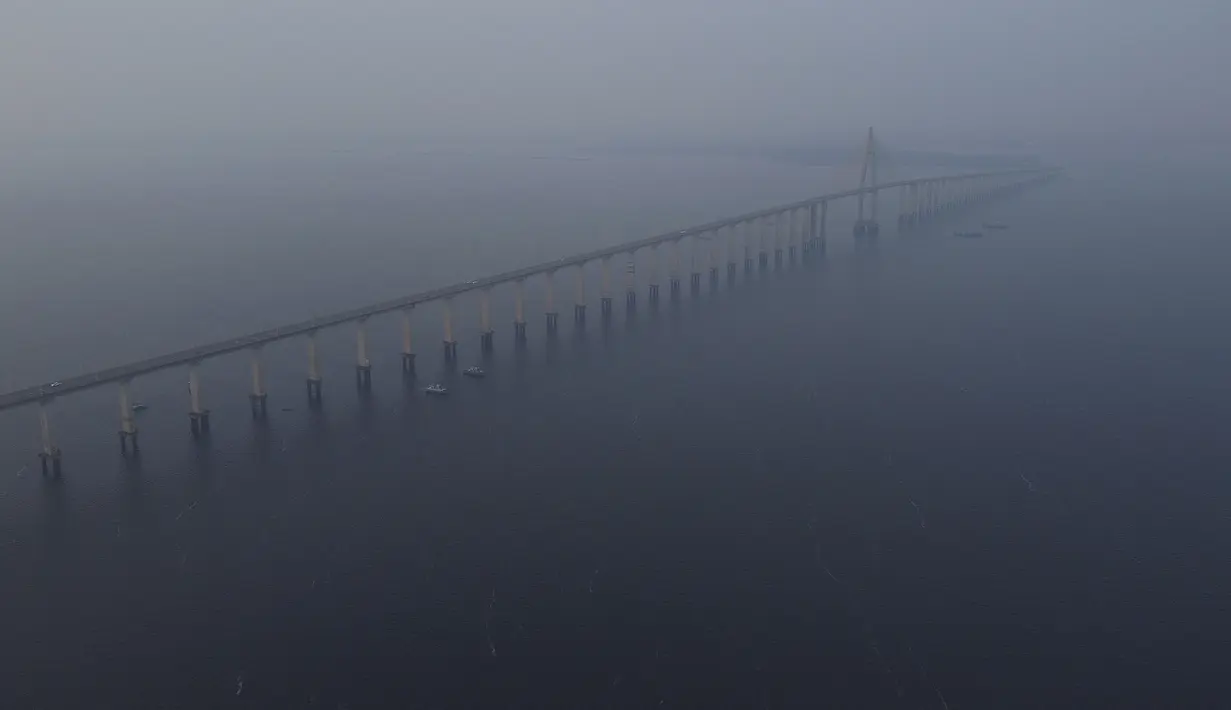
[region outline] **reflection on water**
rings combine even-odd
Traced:
[[[396,333],[372,323],[373,387],[365,396],[354,389],[353,332],[325,337],[324,407],[306,407],[302,343],[269,353],[269,417],[253,422],[246,398],[246,362],[218,363],[207,375],[211,435],[193,443],[178,372],[142,383],[142,455],[128,462],[119,457],[111,392],[60,409],[57,422],[72,453],[63,481],[30,470],[4,477],[0,600],[7,706],[334,707],[1037,707],[1078,696],[1107,707],[1201,705],[1215,694],[1216,640],[1230,619],[1215,590],[1224,588],[1225,482],[1226,445],[1216,432],[1228,413],[1220,304],[1225,303],[1224,242],[1204,239],[1200,253],[1155,238],[1147,209],[1106,214],[1073,185],[1048,188],[973,216],[1012,223],[1012,232],[981,240],[952,239],[943,231],[854,242],[833,228],[827,258],[701,292],[615,316],[545,339],[537,300],[526,347],[514,349],[512,327],[498,327],[495,353],[482,359],[470,323],[459,337],[463,365],[481,361],[489,376],[479,382],[441,364],[434,320],[422,322],[417,379],[402,380]],[[4,455],[10,473],[29,463],[24,435],[13,435]],[[437,380],[451,388],[448,398],[425,397],[421,387]],[[1159,289],[1141,290],[1143,272]]]

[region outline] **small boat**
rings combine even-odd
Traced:
[[[137,412],[143,411],[148,409],[148,405],[141,403],[133,403],[131,406],[132,411]]]
[[[463,372],[464,375],[474,378],[481,378],[485,377],[485,371],[480,368],[476,366],[471,366],[473,367],[466,368]]]
[[[986,222],[982,225],[984,229],[993,230],[1004,230],[1009,228],[1009,224],[999,223],[988,223]]]
[[[984,233],[977,231],[969,231],[965,232],[954,232],[954,236],[958,237],[975,238],[982,237]]]
[[[435,395],[446,395],[449,391],[442,384],[436,383],[425,388],[425,393]]]

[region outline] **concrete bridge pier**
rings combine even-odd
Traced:
[[[735,242],[739,240],[740,230],[740,223],[735,223],[729,224],[726,228],[726,282],[730,285],[735,283],[735,273],[736,269],[735,252]]]
[[[319,368],[316,331],[310,331],[308,335],[308,373],[306,381],[307,396],[309,405],[319,405],[322,400],[322,381]]]
[[[267,393],[264,386],[262,362],[262,350],[259,346],[251,350],[251,365],[252,391],[249,396],[252,415],[254,419],[264,419],[267,413]]]
[[[611,321],[612,311],[611,278],[610,271],[610,256],[605,256],[600,260],[601,276],[600,309],[602,319],[605,323]]]
[[[51,399],[40,399],[38,405],[38,415],[40,428],[41,444],[40,458],[42,474],[46,476],[50,471],[55,477],[60,477],[62,473],[62,458],[61,451],[54,439],[51,427],[48,409],[51,403]]]
[[[575,299],[574,318],[575,324],[579,327],[584,328],[586,317],[586,306],[584,272],[584,264],[578,264],[575,279]]]
[[[659,265],[658,244],[653,244],[650,248],[650,268],[648,292],[648,299],[651,307],[657,306],[659,299]]]
[[[202,406],[199,373],[199,363],[195,362],[189,366],[189,389],[191,410],[189,414],[191,431],[194,437],[198,437],[203,434],[208,433],[210,429],[209,416],[209,411]]]
[[[132,406],[130,391],[131,380],[124,379],[119,383],[119,402],[121,426],[119,432],[120,449],[122,455],[137,455],[139,451],[138,431]]]
[[[751,275],[754,270],[754,263],[752,246],[759,228],[759,220],[753,219],[746,222],[744,241],[744,274],[746,278]]]
[[[784,264],[783,251],[785,213],[780,212],[775,214],[771,217],[772,231],[772,236],[774,251],[774,262],[775,270],[780,270]]]
[[[817,249],[822,255],[827,251],[827,228],[828,200],[820,202],[819,232]]]
[[[806,234],[802,236],[801,252],[804,260],[808,259],[815,247],[817,236],[818,214],[817,204],[809,204],[808,211],[806,228]]]
[[[625,273],[626,314],[630,315],[635,312],[637,299],[635,276],[635,251],[631,251],[627,253],[627,259]]]
[[[700,263],[701,263],[700,252],[702,248],[702,234],[693,234],[690,240],[691,253],[690,256],[690,291],[691,295],[696,296],[700,293],[701,280]]]
[[[860,203],[859,210],[859,216],[852,231],[855,236],[875,236],[879,234],[878,209],[878,201],[879,189],[873,188],[868,194],[869,210],[866,219],[863,211],[864,193],[860,193],[859,198]]]
[[[526,341],[526,325],[524,311],[524,279],[517,279],[514,284],[515,298],[515,306],[514,331],[515,341],[519,346],[523,346]]]
[[[494,331],[491,325],[490,306],[490,289],[484,287],[480,294],[480,310],[481,352],[485,354],[493,351],[494,345]]]
[[[788,264],[795,264],[797,257],[796,241],[798,228],[798,209],[794,209],[789,212],[788,232],[787,234]]]
[[[668,244],[668,263],[670,295],[672,301],[678,300],[680,293],[679,260],[679,239],[672,239]]]
[[[769,260],[767,242],[767,236],[772,227],[771,217],[766,216],[757,221],[758,243],[758,262],[759,268],[762,272],[767,269]]]
[[[411,313],[414,307],[412,306],[402,309],[402,351],[401,355],[402,365],[402,371],[405,376],[415,375],[415,354],[412,349],[411,326]]]
[[[554,270],[548,270],[545,275],[545,295],[546,317],[546,331],[549,336],[555,335],[558,327],[558,312],[556,311],[554,299]]]
[[[454,336],[452,312],[452,298],[444,298],[443,311],[443,352],[446,363],[452,363],[456,362],[457,356],[457,344]]]
[[[709,274],[710,290],[715,292],[719,285],[719,271],[718,267],[719,255],[719,240],[721,237],[722,227],[715,229],[709,241],[706,253],[706,266]]]
[[[368,356],[367,337],[367,318],[362,318],[357,321],[356,346],[356,388],[361,392],[369,391],[371,386],[371,364]]]

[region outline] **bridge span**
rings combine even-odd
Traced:
[[[194,436],[209,430],[209,411],[202,406],[197,364],[205,360],[244,350],[252,351],[252,413],[257,419],[265,416],[266,404],[260,348],[270,343],[298,337],[308,338],[307,394],[310,403],[319,404],[321,394],[315,335],[320,330],[350,323],[358,323],[356,374],[360,388],[371,386],[365,323],[372,316],[398,311],[403,313],[403,373],[413,373],[415,354],[411,349],[410,311],[421,304],[444,302],[443,352],[447,361],[456,361],[451,302],[454,297],[476,291],[481,294],[481,348],[486,352],[493,348],[489,292],[494,287],[510,283],[516,284],[514,333],[518,344],[526,341],[523,282],[540,275],[546,280],[546,332],[553,335],[559,326],[554,299],[554,272],[576,268],[577,290],[573,319],[580,325],[585,321],[584,266],[598,260],[602,265],[601,314],[607,320],[613,312],[608,260],[622,254],[632,256],[644,248],[653,253],[648,298],[653,306],[659,299],[657,247],[667,245],[674,255],[680,241],[690,239],[696,252],[701,241],[712,287],[718,286],[717,242],[724,231],[727,279],[734,282],[738,268],[738,232],[744,231],[743,264],[745,274],[753,272],[753,246],[756,241],[758,269],[767,269],[770,259],[768,236],[773,238],[773,262],[782,265],[784,240],[789,259],[825,250],[829,202],[856,197],[860,208],[854,231],[857,237],[877,234],[877,195],[886,190],[899,190],[897,225],[904,230],[924,225],[955,210],[1050,180],[1059,173],[1054,169],[1024,169],[918,178],[863,186],[752,212],[646,238],[340,312],[55,381],[0,394],[0,411],[37,404],[42,444],[40,455],[43,472],[61,470],[61,453],[51,430],[47,409],[52,400],[108,384],[119,384],[121,452],[130,456],[138,453],[138,434],[128,387],[134,378],[170,368],[187,366],[189,370],[190,425]],[[630,282],[625,293],[626,307],[632,312],[636,303],[636,286]],[[672,263],[670,286],[672,298],[679,294],[679,276]],[[692,291],[700,291],[701,272],[690,274]],[[870,197],[871,213],[864,216],[864,197]]]

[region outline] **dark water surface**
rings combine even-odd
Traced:
[[[299,346],[270,354],[272,396],[269,424],[255,427],[248,418],[242,359],[214,368],[213,438],[196,448],[187,440],[180,373],[144,384],[143,458],[127,469],[115,452],[112,392],[89,397],[57,414],[70,459],[64,481],[42,480],[33,469],[27,414],[7,418],[0,549],[0,683],[7,707],[243,708],[816,708],[1219,707],[1225,703],[1221,672],[1228,655],[1228,414],[1228,208],[1198,195],[1177,198],[1074,178],[956,220],[947,230],[856,244],[836,225],[827,259],[649,311],[643,295],[638,317],[603,328],[595,306],[583,337],[566,322],[554,347],[543,341],[536,303],[529,349],[518,355],[502,326],[486,381],[468,381],[440,367],[434,329],[423,338],[420,385],[441,378],[454,389],[448,399],[428,399],[398,379],[396,347],[376,348],[371,399],[355,395],[347,356],[330,360],[322,413],[303,407]],[[946,235],[989,219],[1013,228],[972,241]],[[473,328],[462,335],[463,365],[475,358]],[[1177,231],[1174,215],[1186,214],[1195,227]]]

